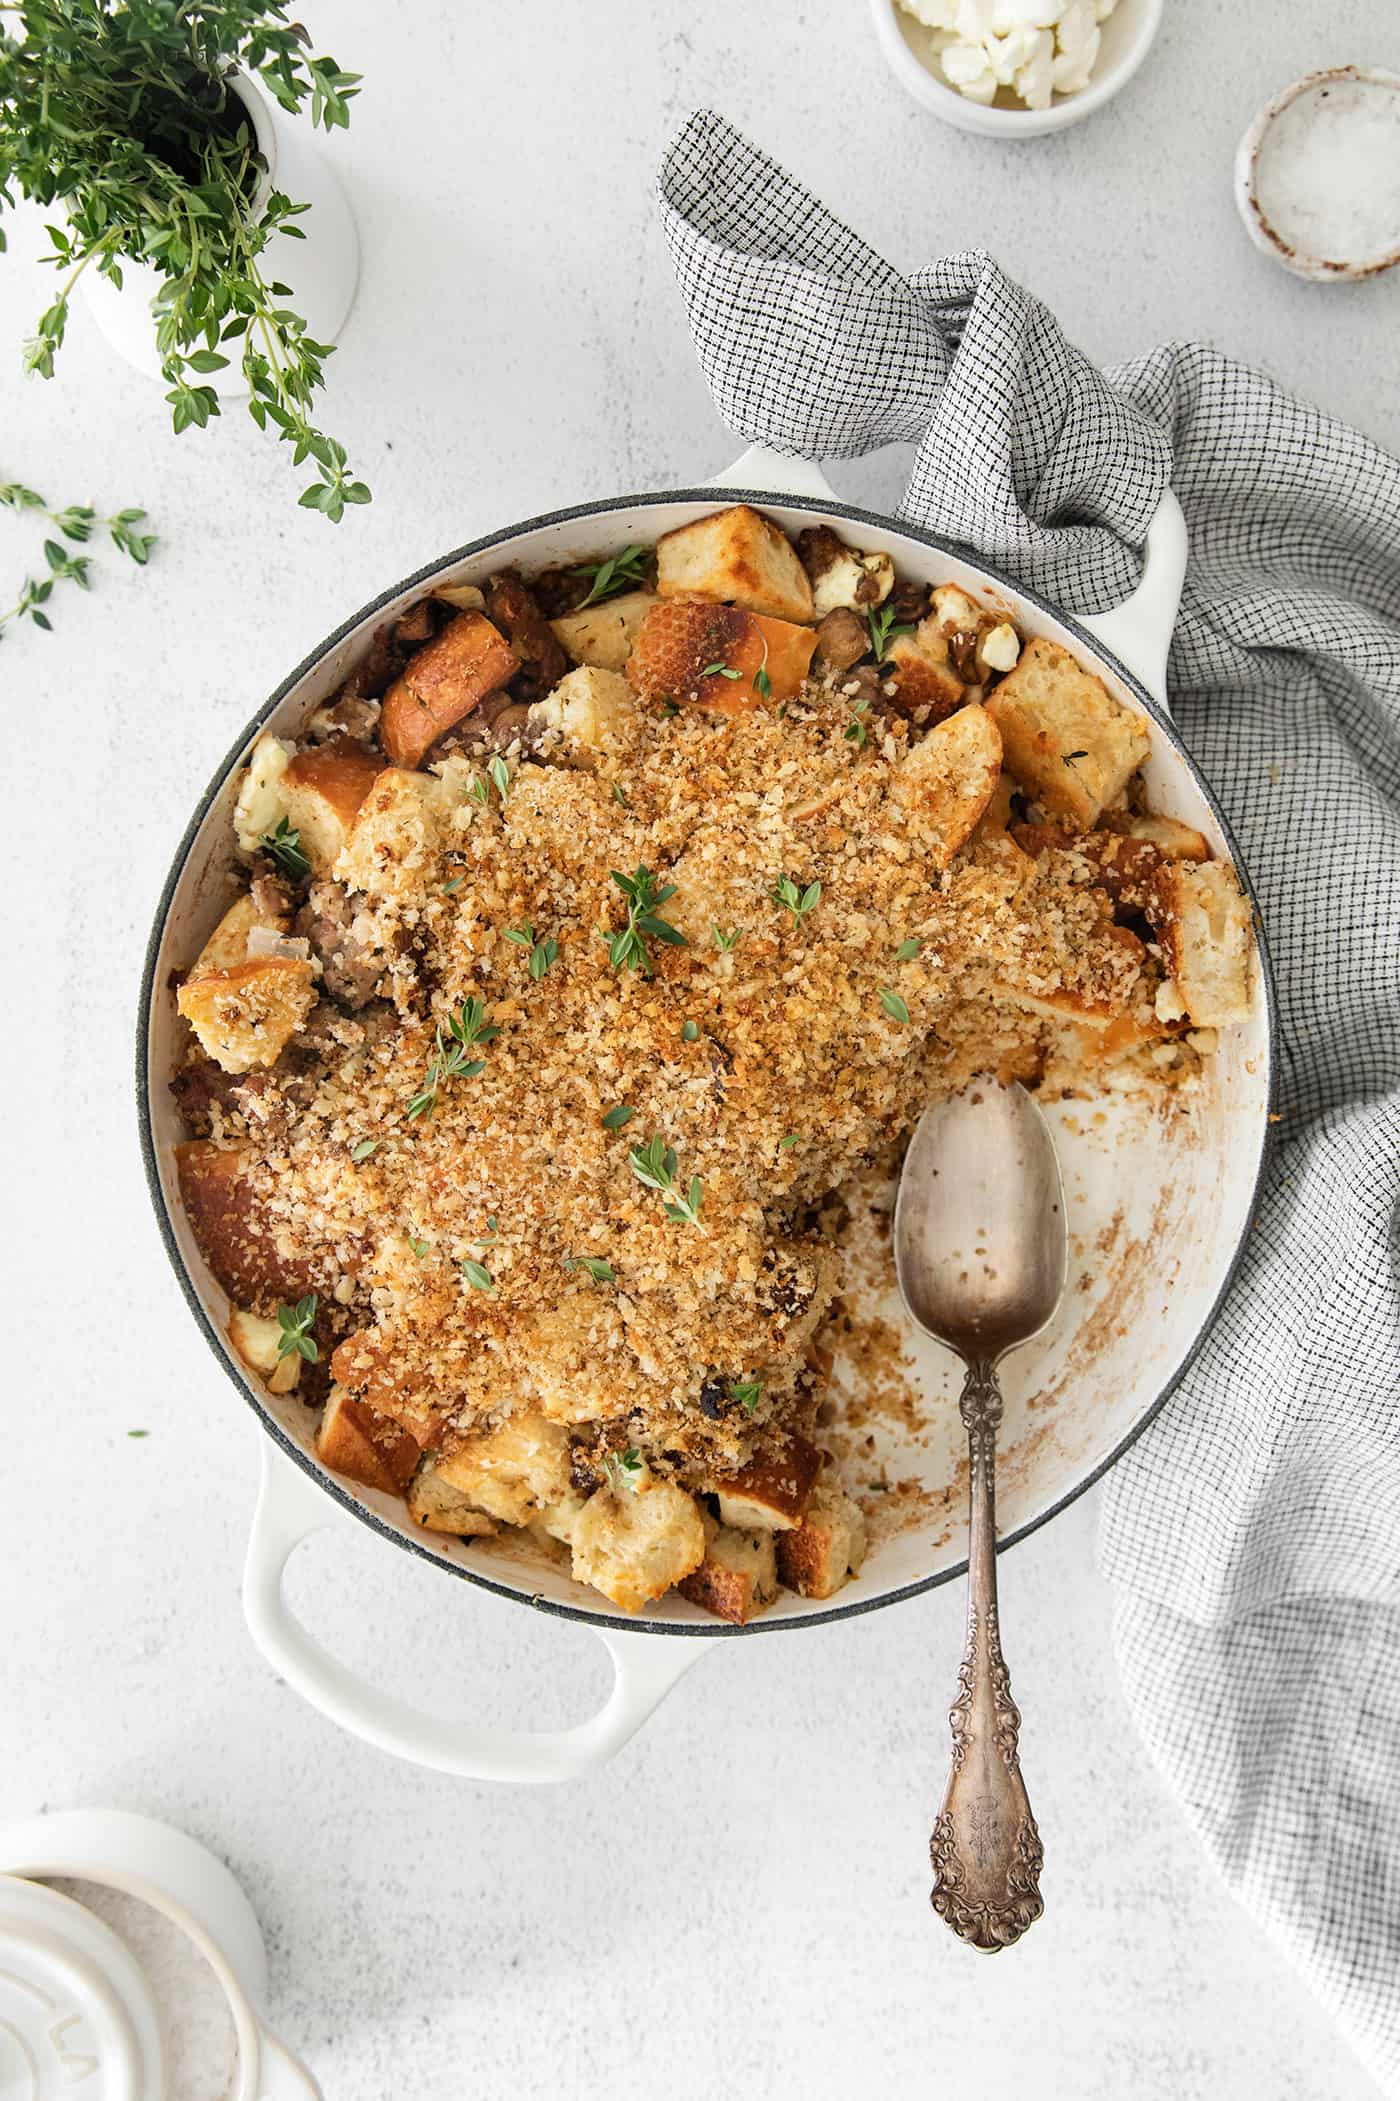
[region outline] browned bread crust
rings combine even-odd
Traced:
[[[385,695],[381,717],[381,737],[386,753],[396,766],[415,769],[431,745],[491,692],[505,686],[518,668],[518,659],[497,628],[481,613],[466,610],[453,619],[432,642],[419,649]]]
[[[174,1148],[180,1194],[194,1236],[215,1278],[235,1304],[265,1314],[296,1300],[315,1287],[311,1262],[304,1253],[281,1244],[271,1223],[260,1216],[257,1200],[245,1177],[241,1152],[219,1148],[208,1140],[194,1140]]]
[[[316,1440],[317,1455],[332,1471],[388,1493],[402,1493],[422,1457],[416,1441],[399,1425],[338,1386],[333,1386],[325,1407]]]
[[[742,714],[770,703],[781,704],[794,699],[809,669],[816,644],[816,630],[697,599],[661,600],[648,611],[639,629],[626,672],[635,690],[645,698],[699,706],[725,713]]]
[[[753,1525],[776,1530],[799,1525],[822,1465],[822,1453],[800,1435],[773,1439],[743,1470],[714,1482],[724,1522],[740,1529]]]

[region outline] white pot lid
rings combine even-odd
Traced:
[[[85,2101],[159,2101],[166,2091],[164,2057],[156,2008],[145,1977],[127,1947],[106,1924],[74,1900],[42,1884],[0,1874],[0,2101],[66,2101],[80,2093]]]

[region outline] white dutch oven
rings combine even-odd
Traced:
[[[878,1426],[869,1477],[923,1483],[933,1515],[875,1545],[860,1576],[826,1604],[787,1594],[747,1628],[731,1627],[672,1595],[633,1620],[522,1547],[438,1539],[413,1527],[401,1502],[330,1475],[314,1456],[312,1412],[248,1379],[224,1338],[228,1302],[203,1263],[178,1200],[172,1150],[183,1134],[167,1085],[178,1043],[170,974],[190,963],[223,907],[237,775],[257,731],[296,736],[307,714],[339,685],[380,627],[438,583],[479,580],[506,563],[537,570],[657,536],[713,508],[713,488],[740,491],[791,532],[826,521],[866,549],[888,551],[906,576],[953,584],[1007,609],[1022,632],[1056,639],[1151,720],[1152,753],[1145,769],[1153,808],[1196,825],[1247,882],[1217,802],[1182,748],[1167,711],[1163,675],[1187,552],[1183,518],[1170,493],[1153,521],[1140,588],[1111,614],[1076,621],[929,535],[839,503],[817,469],[755,448],[707,489],[618,499],[529,520],[441,558],[357,614],[285,681],[220,765],[178,850],[159,905],[145,968],[137,1074],[143,1147],[160,1229],[193,1313],[266,1432],[263,1478],[245,1570],[244,1605],[253,1637],[275,1668],[322,1712],[369,1743],[425,1766],[477,1779],[561,1781],[605,1761],[633,1734],[684,1671],[715,1643],[796,1633],[906,1598],[957,1575],[965,1564],[956,1365],[939,1347],[909,1333],[908,1349],[928,1405],[925,1431]],[[1023,1537],[1089,1486],[1141,1431],[1190,1363],[1230,1282],[1252,1219],[1267,1137],[1273,1002],[1262,943],[1249,1022],[1226,1036],[1186,1117],[1162,1102],[1067,1103],[1051,1109],[1066,1185],[1073,1245],[1071,1282],[1054,1325],[1008,1362],[997,1493],[1004,1545]],[[451,1576],[593,1629],[611,1653],[616,1678],[603,1710],[577,1728],[540,1734],[491,1731],[418,1711],[375,1690],[326,1652],[290,1612],[282,1590],[286,1564],[302,1539],[346,1514]],[[887,1312],[903,1324],[892,1286]]]

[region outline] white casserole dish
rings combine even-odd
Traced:
[[[170,974],[188,965],[220,914],[238,772],[258,731],[294,736],[311,710],[340,684],[379,627],[437,583],[479,580],[508,562],[530,571],[656,536],[714,508],[714,488],[738,491],[792,532],[823,521],[863,548],[889,552],[906,576],[951,583],[1006,609],[1022,633],[1053,637],[1151,720],[1152,751],[1146,769],[1151,807],[1194,824],[1248,883],[1217,802],[1181,746],[1165,704],[1163,671],[1185,563],[1185,524],[1170,494],[1153,522],[1140,589],[1112,614],[1076,621],[931,536],[840,503],[815,468],[755,448],[707,489],[617,499],[529,520],[441,558],[358,613],[284,681],[219,766],[178,849],[155,916],[142,989],[137,1065],[142,1144],[158,1222],[186,1297],[214,1350],[266,1432],[263,1483],[249,1547],[243,1598],[251,1632],[275,1668],[317,1708],[367,1741],[428,1767],[474,1777],[522,1781],[563,1780],[604,1760],[625,1742],[708,1643],[804,1631],[897,1601],[958,1575],[965,1562],[956,1362],[909,1331],[928,1418],[919,1432],[878,1424],[874,1473],[923,1483],[938,1514],[879,1542],[858,1578],[827,1603],[786,1594],[747,1627],[729,1626],[672,1594],[632,1620],[526,1549],[432,1537],[413,1525],[402,1502],[332,1476],[314,1456],[314,1415],[294,1395],[278,1399],[246,1374],[223,1337],[229,1305],[201,1258],[177,1197],[173,1150],[184,1133],[168,1087],[179,1038]],[[1122,1097],[1052,1106],[1073,1238],[1070,1285],[1054,1325],[1009,1361],[997,1488],[1003,1545],[1023,1537],[1089,1486],[1144,1428],[1194,1357],[1229,1285],[1253,1217],[1268,1128],[1274,1002],[1262,941],[1249,1022],[1225,1034],[1188,1111]],[[332,1658],[288,1611],[281,1579],[300,1540],[344,1513],[451,1576],[594,1629],[612,1653],[616,1681],[601,1713],[575,1729],[545,1734],[492,1731],[435,1717],[388,1699]]]

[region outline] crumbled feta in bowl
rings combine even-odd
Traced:
[[[1112,14],[1117,0],[898,0],[903,11],[935,34],[938,58],[947,81],[970,100],[990,105],[1000,88],[1009,89],[1027,109],[1049,109],[1053,93],[1074,94],[1088,87],[1101,45],[1100,24]]]
[[[876,29],[886,59],[915,98],[961,128],[993,134],[1029,136],[1060,128],[1103,104],[1136,70],[1158,28],[1163,0],[872,0]]]

